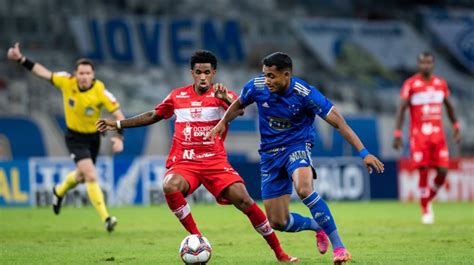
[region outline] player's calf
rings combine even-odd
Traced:
[[[271,219],[269,222],[271,227],[276,230],[279,231],[285,231],[286,224],[287,224],[286,220],[282,219]]]
[[[52,204],[53,212],[57,215],[59,214],[61,209],[63,197],[58,196],[55,187],[53,187],[52,192]]]
[[[187,231],[191,234],[201,234],[197,227],[197,226],[193,218],[191,213],[191,209],[189,205],[180,191],[176,192],[170,193],[165,193],[165,197],[169,208],[175,215],[179,220]]]

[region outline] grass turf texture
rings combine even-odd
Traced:
[[[59,216],[55,216],[49,208],[20,208],[0,209],[0,264],[110,264],[114,263],[131,264],[182,264],[178,254],[178,248],[181,241],[187,234],[175,217],[164,204],[160,206],[111,208],[111,212],[118,217],[119,223],[115,232],[109,235],[92,207],[79,208],[65,207]],[[420,225],[420,211],[417,204],[411,204],[395,202],[339,202],[329,204],[344,242],[353,256],[353,260],[350,264],[474,264],[474,208],[472,203],[434,203],[435,225]],[[221,206],[202,204],[191,205],[196,222],[201,231],[212,242],[213,254],[210,264],[277,264],[272,252],[263,239],[254,231],[246,217],[232,206]],[[285,250],[292,255],[299,257],[302,264],[332,264],[332,251],[323,256],[318,253],[315,244],[314,233],[307,231],[298,233],[277,233]],[[301,204],[296,203],[291,205],[291,210],[307,215],[309,211]]]

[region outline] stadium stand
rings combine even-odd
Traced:
[[[97,1],[71,1],[49,0],[40,2],[32,0],[8,0],[0,2],[0,47],[3,51],[11,44],[20,39],[25,54],[54,70],[72,71],[73,62],[83,54],[71,21],[76,19],[101,23],[109,18],[120,17],[127,23],[134,23],[142,19],[157,19],[165,24],[166,19],[184,18],[199,6],[208,15],[203,21],[210,17],[216,21],[237,20],[240,27],[241,40],[245,55],[242,61],[219,64],[217,80],[226,83],[228,87],[238,92],[249,78],[260,72],[260,57],[276,49],[286,51],[294,57],[295,74],[314,84],[335,101],[344,114],[360,113],[372,117],[354,122],[355,129],[363,123],[371,128],[358,131],[364,138],[372,140],[371,150],[378,150],[383,157],[395,157],[383,135],[390,135],[394,125],[387,122],[394,114],[401,84],[415,69],[415,58],[398,55],[400,62],[391,67],[382,63],[372,51],[365,49],[365,53],[360,52],[360,47],[341,40],[333,47],[339,61],[330,67],[309,42],[304,40],[286,14],[292,14],[293,18],[323,19],[327,21],[340,17],[350,21],[381,22],[394,21],[407,29],[420,47],[434,51],[436,58],[436,72],[447,79],[452,91],[452,96],[458,110],[463,134],[461,150],[451,150],[453,154],[474,155],[474,112],[468,110],[474,100],[474,79],[469,71],[430,27],[430,13],[447,20],[454,19],[452,7],[469,7],[469,1],[437,1],[449,7],[438,9],[431,9],[417,6],[408,1],[384,1],[383,5],[375,1],[298,1],[294,4],[278,0],[262,0],[257,4],[250,0],[237,1],[199,2],[184,0],[162,1],[158,4],[143,0]],[[171,89],[189,80],[187,64],[166,63],[155,65],[139,61],[119,63],[106,54],[103,60],[97,60],[97,77],[102,80],[120,101],[127,116],[149,110],[162,100]],[[21,67],[12,66],[12,62],[0,61],[0,71],[5,74],[0,78],[0,115],[20,115],[16,122],[31,124],[27,125],[4,126],[6,120],[1,120],[4,130],[20,130],[20,126],[34,126],[23,116],[33,112],[47,113],[63,129],[62,119],[56,116],[62,113],[62,100],[59,92],[46,82],[41,82],[32,75],[26,75]],[[249,109],[246,115],[247,119],[231,126],[237,133],[229,144],[230,151],[238,157],[244,152],[250,157],[256,157],[254,147],[258,142],[255,132],[255,109]],[[149,154],[155,152],[147,147],[153,140],[168,144],[160,135],[170,135],[169,126],[160,126],[158,132],[154,134],[145,129],[126,132],[126,155]],[[44,146],[19,152],[12,146],[12,154],[40,155],[50,152]],[[154,147],[156,154],[164,155],[167,151]],[[334,152],[353,153],[341,147]],[[334,135],[332,145],[338,145],[338,136]],[[262,14],[273,13],[263,22]],[[473,18],[474,10],[464,9]],[[47,13],[55,13],[55,16],[43,16]],[[197,22],[195,27],[200,27],[203,23]],[[41,145],[42,141],[34,141],[36,145]],[[249,146],[248,150],[242,150],[242,146]],[[372,133],[372,127],[376,132],[376,138]],[[41,135],[40,130],[31,129]],[[198,49],[200,44],[192,44]],[[232,3],[233,9],[227,8]]]

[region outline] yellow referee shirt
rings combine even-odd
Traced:
[[[80,91],[75,77],[65,72],[57,72],[52,74],[51,82],[62,91],[66,123],[68,128],[79,133],[93,133],[97,132],[95,124],[100,117],[101,108],[103,107],[111,113],[119,109],[120,105],[114,96],[107,90],[102,82],[98,80],[95,80],[91,88],[84,91]]]

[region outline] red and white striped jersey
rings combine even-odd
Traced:
[[[416,135],[420,133],[427,136],[440,133],[444,135],[442,124],[442,108],[445,99],[449,97],[449,90],[446,81],[437,76],[433,75],[430,80],[424,80],[420,74],[416,74],[405,81],[401,91],[401,98],[409,101],[411,123],[410,121],[410,127],[411,135]]]
[[[221,138],[216,137],[214,140],[203,140],[204,136],[218,123],[223,116],[228,106],[224,101],[214,97],[214,87],[212,87],[205,93],[199,96],[194,89],[193,84],[187,86],[175,89],[159,104],[154,108],[157,115],[166,119],[176,116],[173,139],[172,144],[166,165],[169,169],[174,163],[184,161],[207,161],[219,159],[223,159],[228,160],[224,146],[224,141],[227,133],[227,129]],[[229,95],[236,99],[237,97],[234,92],[228,91]]]

